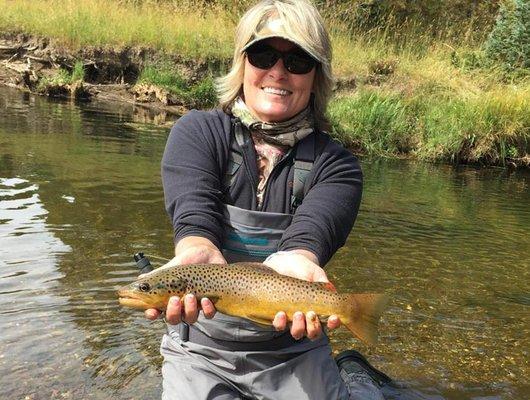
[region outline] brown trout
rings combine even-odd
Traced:
[[[194,294],[198,300],[206,296],[214,303],[217,310],[228,315],[246,318],[260,324],[271,325],[277,312],[284,311],[291,322],[295,311],[314,311],[323,322],[331,315],[337,315],[345,326],[358,338],[368,343],[374,343],[377,335],[377,324],[386,302],[385,296],[380,294],[356,294],[348,293],[340,294],[335,291],[332,284],[310,282],[282,275],[262,264],[256,263],[236,263],[234,264],[196,264],[159,268],[143,276],[131,284],[121,288],[118,292],[120,305],[141,309],[154,308],[164,310],[171,296],[183,296],[189,293]]]

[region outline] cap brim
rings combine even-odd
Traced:
[[[294,44],[300,48],[308,54],[319,63],[319,59],[310,51],[301,44],[292,38],[288,36],[276,33],[273,34],[265,35],[253,39],[245,45],[241,51],[241,53],[245,52],[248,48],[257,43],[264,40],[272,38],[279,38],[284,39]]]

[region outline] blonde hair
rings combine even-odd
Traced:
[[[329,128],[329,123],[325,115],[326,110],[332,91],[334,83],[331,66],[332,54],[329,36],[319,13],[311,3],[305,0],[262,0],[246,12],[241,19],[236,30],[234,55],[231,69],[226,75],[217,79],[217,91],[220,105],[225,112],[229,113],[234,101],[242,92],[245,62],[245,54],[242,50],[257,34],[260,28],[269,21],[279,19],[288,37],[297,38],[293,41],[308,52],[318,61],[313,86],[313,99],[312,104],[315,121],[318,129],[324,130]]]

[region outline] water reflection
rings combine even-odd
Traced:
[[[118,308],[114,289],[135,277],[131,255],[139,251],[166,257],[171,254],[172,232],[163,208],[159,165],[168,129],[166,124],[145,123],[129,106],[61,103],[2,89],[0,93],[0,300],[4,305],[0,322],[0,398],[82,398],[101,399],[160,398],[160,358],[157,351],[163,328],[162,322],[149,323],[138,312]],[[382,370],[433,398],[460,399],[496,398],[515,399],[529,397],[525,378],[528,374],[528,278],[530,205],[529,174],[523,171],[511,173],[498,169],[457,168],[401,161],[364,160],[366,188],[359,220],[345,247],[333,259],[327,271],[340,289],[389,292],[393,300],[381,326],[381,340],[377,347],[365,348],[342,330],[332,335],[335,351],[351,347],[360,348]]]
[[[74,329],[59,311],[65,308],[68,299],[57,293],[58,280],[64,275],[56,267],[63,256],[71,251],[70,246],[64,244],[54,233],[46,221],[48,213],[40,198],[39,185],[17,176],[0,178],[0,295],[2,299],[0,334],[0,363],[2,371],[11,370],[10,378],[2,381],[2,398],[17,398],[20,394],[20,387],[24,385],[27,376],[37,376],[42,378],[54,370],[54,362],[48,364],[49,353],[58,347],[62,332]],[[33,345],[36,343],[47,343],[47,346]]]

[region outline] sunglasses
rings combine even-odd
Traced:
[[[314,68],[317,63],[317,61],[301,49],[294,49],[286,52],[282,52],[266,44],[258,43],[253,45],[246,50],[247,57],[251,65],[257,68],[266,70],[274,66],[280,58],[281,58],[287,71],[293,74],[307,74]]]

